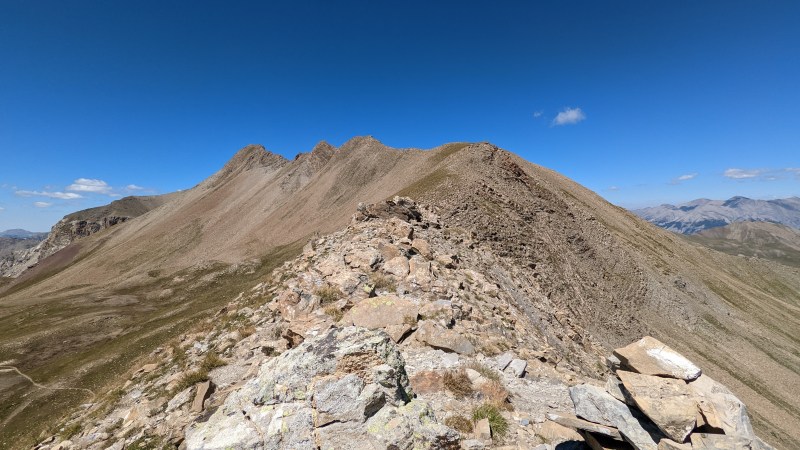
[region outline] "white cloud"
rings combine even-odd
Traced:
[[[129,190],[130,191],[143,190],[144,188],[140,186],[133,184],[128,184],[125,189]]]
[[[679,181],[685,181],[690,180],[696,178],[698,174],[696,173],[691,173],[689,174],[682,175],[676,178]]]
[[[0,207],[0,211],[4,211],[6,209],[4,207]]]
[[[730,168],[725,171],[723,175],[728,178],[735,179],[751,179],[756,178],[763,174],[764,171],[759,169],[752,169],[748,170],[735,168]]]
[[[617,186],[611,186],[606,189],[609,191],[618,191],[621,189]]]
[[[539,118],[543,115],[543,111],[539,110],[541,111],[536,111],[533,113],[533,117],[535,118]]]
[[[52,203],[47,202],[37,201],[38,202],[34,202],[33,205],[39,208],[46,208],[52,206]]]
[[[67,191],[80,192],[88,192],[105,194],[109,194],[112,189],[105,181],[97,179],[79,178],[74,181],[75,182],[66,188]]]
[[[586,116],[583,111],[579,108],[571,108],[567,107],[556,116],[551,125],[559,126],[572,124],[576,124],[586,119]]]
[[[80,194],[59,192],[39,191],[18,190],[14,192],[17,196],[26,197],[45,197],[59,199],[69,200],[73,199],[84,198]]]
[[[787,169],[783,169],[787,172],[792,173],[798,178],[800,178],[800,168],[785,168]]]

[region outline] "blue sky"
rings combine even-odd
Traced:
[[[676,2],[611,1],[495,2],[459,1],[415,2],[336,1],[249,2],[145,1],[131,2],[0,1],[0,230],[17,227],[44,231],[66,213],[107,202],[120,195],[167,192],[189,188],[217,170],[239,147],[256,142],[290,158],[324,139],[338,146],[352,136],[370,134],[390,146],[427,148],[451,141],[489,141],[570,177],[616,203],[627,207],[738,195],[766,198],[800,195],[800,88],[799,2],[680,1]]]

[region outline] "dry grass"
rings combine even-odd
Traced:
[[[334,320],[334,322],[338,322],[343,318],[344,314],[342,310],[338,308],[334,305],[330,305],[324,309],[324,312]]]
[[[319,288],[314,292],[320,299],[320,306],[328,305],[337,301],[342,298],[343,294],[339,289],[333,286],[324,286]]]
[[[466,417],[459,415],[453,415],[455,416],[450,416],[445,419],[444,424],[449,427],[463,434],[473,433],[472,432],[474,428],[472,421]]]
[[[496,382],[500,382],[500,374],[495,370],[488,367],[483,364],[476,361],[468,363],[467,368],[474,370],[485,378]]]
[[[377,272],[370,275],[370,282],[376,291],[385,291],[392,292],[396,291],[397,287],[396,283],[393,278]]]
[[[486,402],[499,408],[507,410],[511,410],[512,406],[508,400],[509,396],[508,392],[502,384],[498,381],[490,381],[481,386],[480,390]]]
[[[456,370],[449,370],[443,373],[443,383],[445,388],[459,398],[462,398],[470,396],[474,393],[471,382],[466,373],[464,368]]]

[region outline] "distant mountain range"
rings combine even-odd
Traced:
[[[47,236],[48,232],[33,232],[22,229],[11,229],[0,232],[0,237],[19,239],[43,239]]]
[[[668,230],[684,234],[693,234],[707,229],[724,226],[736,222],[769,222],[781,224],[794,228],[800,228],[800,197],[772,200],[756,200],[740,196],[736,196],[727,200],[718,200],[700,199],[678,205],[664,204],[659,206],[633,210],[632,212],[648,221]]]

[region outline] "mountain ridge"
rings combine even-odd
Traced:
[[[16,317],[28,317],[26,327],[4,337],[6,344],[0,346],[0,360],[14,360],[43,381],[68,379],[76,385],[96,389],[111,385],[135,360],[209,315],[266,276],[279,263],[297,255],[308,238],[346,228],[359,203],[376,203],[397,195],[409,196],[431,207],[447,226],[446,234],[464,246],[485,246],[510,264],[506,271],[489,266],[486,270],[507,286],[520,319],[558,330],[546,343],[565,356],[558,364],[590,373],[600,370],[587,352],[564,351],[575,346],[613,348],[651,334],[700,364],[749,404],[757,431],[788,449],[800,441],[800,414],[788,396],[800,388],[800,356],[796,353],[798,338],[789,331],[800,326],[800,279],[794,269],[764,261],[752,261],[712,252],[646,222],[557,173],[487,143],[449,143],[430,150],[389,148],[370,137],[353,138],[334,151],[324,148],[318,164],[309,164],[310,156],[287,162],[272,157],[263,165],[261,149],[250,148],[231,170],[224,169],[158,208],[74,243],[53,257],[64,263],[50,273],[42,270],[0,291],[0,329],[11,330]],[[60,317],[60,335],[55,340],[45,316],[34,315],[34,310]],[[60,372],[59,367],[85,368],[80,372]],[[544,303],[552,305],[553,315],[538,309]],[[94,340],[85,339],[89,328]],[[45,396],[36,401],[54,401]]]

